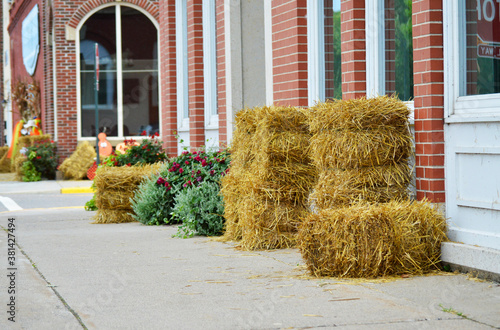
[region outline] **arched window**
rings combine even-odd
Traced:
[[[137,9],[123,5],[113,5],[99,10],[90,16],[81,27],[79,32],[80,104],[80,138],[96,137],[95,122],[94,68],[95,63],[94,54],[94,47],[97,42],[99,50],[99,83],[100,87],[98,98],[99,120],[99,132],[104,132],[110,137],[116,137],[120,138],[139,135],[145,130],[148,135],[159,132],[159,90],[158,67],[158,32],[156,26],[147,16]]]

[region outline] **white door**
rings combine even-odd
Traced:
[[[446,215],[448,219],[449,238],[453,241],[460,242],[470,245],[500,250],[500,9],[498,1],[484,0],[461,0],[445,2],[444,14],[445,22],[445,123]]]

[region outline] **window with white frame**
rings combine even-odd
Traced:
[[[189,130],[189,112],[188,75],[188,61],[187,30],[187,11],[186,2],[182,0],[176,0],[176,59],[177,87],[178,91],[177,93],[178,125],[180,129],[184,128]]]
[[[465,38],[462,39],[462,57],[461,61],[465,61],[466,71],[466,77],[461,82],[462,87],[460,95],[472,95],[500,93],[500,1],[486,0],[465,1],[465,11],[461,16],[461,26],[465,25]]]
[[[90,16],[81,27],[79,32],[80,106],[80,136],[84,138],[96,136],[95,119],[94,71],[95,62],[94,53],[95,43],[99,49],[99,84],[100,88],[97,101],[99,112],[99,132],[104,132],[111,137],[117,137],[136,136],[145,131],[149,135],[159,132],[159,95],[157,29],[152,20],[139,10],[125,5],[112,5],[99,10]]]
[[[205,128],[218,128],[218,113],[217,90],[217,65],[216,42],[216,28],[215,5],[215,0],[205,0],[203,3],[203,43],[204,85],[205,107]]]
[[[447,116],[459,115],[447,120],[462,120],[463,116],[469,117],[486,116],[491,113],[498,121],[500,94],[500,0],[461,0],[444,3],[445,49],[446,80],[445,87],[447,107]]]
[[[308,101],[309,105],[313,105],[317,102],[335,98],[342,99],[341,72],[341,21],[340,0],[326,0],[320,1],[312,0],[308,0],[307,4],[308,12],[307,16],[308,36]]]
[[[412,0],[366,0],[367,19],[366,24],[367,37],[366,41],[367,57],[367,90],[369,95],[397,95],[402,101],[412,101],[414,94],[413,71]]]

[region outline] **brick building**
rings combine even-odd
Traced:
[[[395,93],[413,109],[416,150],[416,195],[443,206],[449,219],[449,235],[451,240],[465,244],[446,243],[443,247],[443,259],[454,264],[500,274],[500,204],[498,195],[500,159],[500,41],[500,8],[498,2],[487,0],[438,1],[430,0],[269,0],[249,1],[227,0],[89,0],[15,0],[10,11],[10,23],[12,80],[27,76],[20,53],[22,22],[36,4],[39,8],[40,51],[34,75],[42,87],[42,130],[53,135],[63,156],[70,155],[79,141],[92,140],[96,130],[93,111],[93,44],[98,43],[100,58],[99,130],[106,130],[111,141],[115,143],[142,131],[159,132],[169,153],[174,156],[185,144],[195,148],[203,145],[216,146],[231,142],[234,115],[242,108],[273,103],[307,107],[327,98],[351,98]]]

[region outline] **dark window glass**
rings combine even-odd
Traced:
[[[411,100],[414,95],[413,86],[413,58],[412,35],[412,0],[385,0],[385,82],[385,90],[388,95],[396,94],[401,100],[406,101]]]

